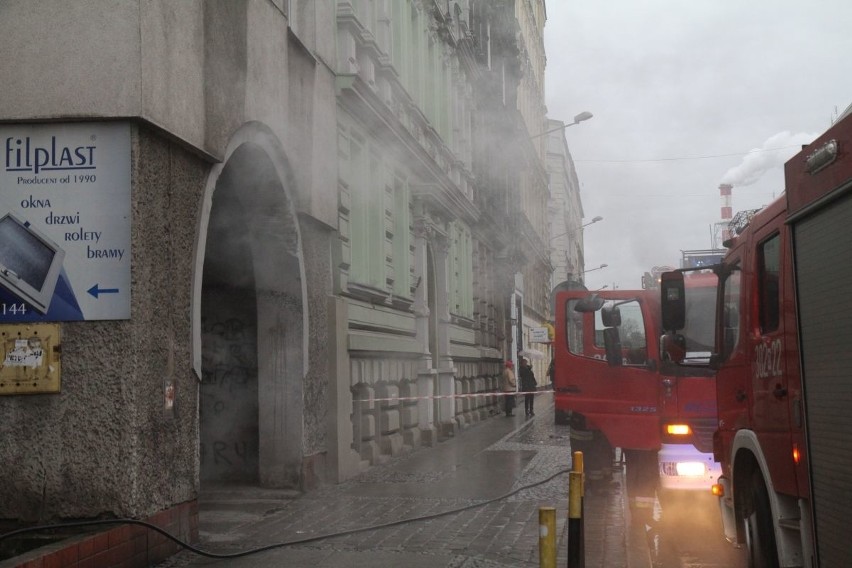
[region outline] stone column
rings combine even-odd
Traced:
[[[435,266],[437,322],[437,337],[436,344],[438,367],[438,395],[455,395],[455,369],[450,353],[450,332],[451,320],[449,308],[449,265],[448,260],[450,243],[446,236],[440,235],[434,239],[433,255]],[[439,435],[443,438],[450,437],[455,434],[457,423],[455,419],[455,401],[451,398],[441,398],[439,402]]]
[[[421,352],[417,376],[417,392],[419,397],[429,397],[435,394],[435,379],[436,371],[432,367],[432,360],[429,348],[429,323],[430,311],[428,305],[428,281],[427,248],[428,239],[432,232],[431,223],[425,217],[418,217],[414,223],[414,275],[416,286],[412,308],[415,316],[416,336]],[[420,432],[420,439],[424,445],[431,445],[437,441],[433,400],[428,398],[423,398],[418,403],[418,419]]]
[[[355,448],[361,459],[373,466],[381,462],[381,451],[378,440],[377,429],[378,406],[372,399],[376,398],[374,389],[365,383],[359,381],[352,389],[354,398],[356,403],[354,411],[354,428]]]
[[[338,483],[355,475],[360,471],[360,457],[353,447],[360,447],[360,440],[356,440],[353,420],[359,419],[361,414],[353,405],[353,394],[351,388],[350,362],[347,346],[347,337],[348,317],[346,300],[340,297],[331,297],[329,301],[328,325],[329,329],[328,336],[330,340],[329,351],[331,359],[329,367],[329,421],[328,425],[329,445],[329,468],[330,478]]]

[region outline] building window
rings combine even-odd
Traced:
[[[451,294],[451,311],[457,315],[467,318],[473,318],[473,276],[472,272],[473,256],[473,244],[469,230],[459,223],[453,223],[451,233],[451,244],[449,260],[449,266],[451,278],[450,286]]]
[[[342,128],[338,141],[339,146],[341,201],[340,212],[343,253],[342,270],[348,269],[348,282],[406,298],[411,298],[411,272],[412,268],[410,191],[404,173],[392,171],[384,160],[382,150],[371,144],[353,128]]]
[[[390,237],[390,244],[392,257],[390,268],[393,280],[392,290],[395,295],[408,298],[411,294],[411,255],[410,251],[411,241],[411,216],[408,186],[400,176],[394,175],[392,191],[389,195],[391,202],[388,208],[392,213],[391,223],[393,231]]]

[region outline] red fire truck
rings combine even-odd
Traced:
[[[685,357],[679,366],[659,359],[660,318],[658,290],[622,290],[593,292],[573,290],[557,293],[555,307],[556,337],[554,343],[555,368],[554,383],[556,422],[571,424],[572,448],[584,451],[587,477],[592,481],[611,472],[613,448],[621,448],[627,462],[627,487],[631,505],[639,516],[650,517],[661,473],[671,480],[680,475],[706,480],[712,473],[712,434],[716,423],[715,390],[712,372],[706,366],[712,342],[683,330]],[[690,284],[705,293],[691,295],[690,324],[695,331],[711,329],[715,303],[715,273],[691,277]],[[688,459],[691,467],[688,471],[675,461],[658,464],[658,452],[665,443],[671,451],[670,455]],[[674,451],[684,445],[692,446],[709,457],[696,459],[696,452]],[[688,487],[673,481],[669,487]],[[704,365],[688,365],[687,358]]]
[[[716,371],[718,424],[714,437],[714,454],[724,473],[714,491],[719,495],[726,536],[734,542],[747,544],[751,567],[829,567],[852,566],[852,545],[848,521],[852,506],[852,304],[852,116],[846,116],[785,164],[786,195],[752,216],[746,226],[737,227],[723,262],[715,268],[719,278],[714,352],[709,365]],[[664,273],[661,286],[663,328],[668,332],[661,341],[665,356],[679,362],[679,344],[689,292],[681,272]]]

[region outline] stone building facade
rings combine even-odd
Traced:
[[[544,0],[518,0],[514,7],[519,29],[518,37],[521,81],[518,90],[517,108],[527,141],[523,149],[522,160],[518,167],[520,175],[520,203],[518,219],[518,234],[523,235],[522,250],[525,260],[521,272],[523,277],[522,312],[519,317],[518,338],[518,351],[527,351],[534,355],[531,361],[537,377],[544,377],[550,359],[542,345],[531,342],[531,329],[543,327],[551,318],[549,301],[552,267],[550,263],[549,246],[550,227],[548,216],[549,191],[546,164],[547,137],[542,135],[547,131],[547,110],[544,102],[546,57],[544,47],[544,29],[546,21],[546,9]]]
[[[540,35],[526,46],[522,35],[543,25],[543,2],[415,0],[220,0],[79,2],[10,0],[0,5],[0,49],[7,55],[0,69],[0,124],[54,138],[66,129],[116,123],[126,130],[129,149],[131,263],[129,317],[61,322],[61,389],[51,394],[0,396],[0,475],[8,481],[0,490],[0,519],[14,523],[109,516],[147,518],[171,508],[191,517],[204,484],[243,483],[307,489],[319,483],[339,481],[408,448],[433,443],[495,412],[496,396],[447,397],[496,390],[503,359],[515,353],[521,340],[519,304],[538,321],[546,313],[547,251],[541,244],[547,228],[543,146],[530,142],[530,128],[543,125],[543,53]],[[536,6],[532,28],[518,19],[530,5]]]
[[[527,164],[515,158],[531,151],[518,103],[523,73],[517,4],[511,1],[483,2],[338,2],[338,94],[339,226],[334,283],[340,321],[348,322],[340,340],[349,346],[337,372],[341,404],[337,407],[339,424],[352,417],[354,444],[348,452],[349,435],[341,436],[339,475],[345,478],[360,464],[373,464],[413,446],[432,443],[495,412],[496,397],[466,396],[496,390],[503,359],[514,352],[511,299],[527,256],[518,254],[516,229],[524,224],[521,186]]]

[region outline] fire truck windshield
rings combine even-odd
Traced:
[[[690,362],[699,362],[699,360],[708,360],[713,349],[714,341],[714,331],[716,292],[715,287],[703,287],[701,288],[693,288],[686,294],[685,327],[681,332],[685,339],[687,351],[685,361]]]
[[[621,322],[619,326],[620,332],[620,338],[622,347],[626,349],[646,349],[645,325],[640,305],[635,301],[628,301],[630,302],[619,303],[618,307],[620,312]],[[604,347],[603,331],[605,327],[603,323],[601,311],[595,312],[595,345],[600,348]]]
[[[566,304],[566,333],[569,351],[574,355],[598,359],[605,359],[607,347],[605,338],[606,332],[615,332],[617,339],[617,349],[621,351],[621,365],[645,365],[648,359],[647,346],[646,323],[640,304],[637,300],[606,301],[605,305],[618,311],[618,321],[607,326],[601,309],[591,312],[579,311],[575,309],[581,301],[573,299]],[[584,338],[584,328],[587,322],[590,332],[594,330],[594,335]]]

